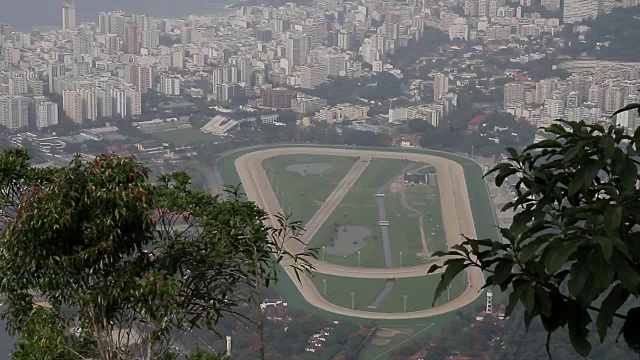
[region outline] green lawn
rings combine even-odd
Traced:
[[[394,258],[394,264],[400,264],[400,252],[402,252],[402,266],[418,265],[425,262],[423,258],[418,258],[416,254],[421,253],[423,248],[419,226],[420,215],[422,215],[422,225],[427,239],[428,247],[431,253],[442,250],[446,250],[446,238],[443,227],[441,205],[438,184],[423,185],[406,186],[402,189],[405,193],[407,205],[417,212],[408,210],[403,206],[401,192],[387,192],[385,199],[391,243],[391,247]]]
[[[430,309],[435,291],[441,275],[433,275],[418,277],[397,279],[392,291],[383,301],[377,309],[368,307],[385,285],[386,279],[368,279],[352,278],[347,280],[349,285],[345,288],[345,278],[343,277],[315,273],[312,280],[319,293],[332,303],[347,308],[351,308],[351,292],[355,293],[354,298],[355,309],[366,311],[395,313],[404,311],[404,295],[407,295],[407,312]],[[461,275],[453,279],[449,293],[445,292],[437,301],[436,305],[444,304],[462,294],[466,287],[466,275]],[[327,291],[326,296],[324,296],[324,285],[326,281]]]
[[[309,245],[320,249],[324,246],[329,246],[334,240],[336,236],[336,224],[343,225],[353,225],[365,227],[371,230],[372,235],[363,239],[368,245],[361,250],[360,257],[361,261],[360,265],[366,267],[384,267],[383,247],[382,243],[377,204],[375,196],[379,188],[396,175],[408,162],[404,160],[376,158],[371,162],[327,220],[320,228],[311,241]],[[325,254],[323,258],[328,262],[344,265],[358,266],[358,254],[346,256],[338,256]]]
[[[168,142],[174,145],[191,145],[209,142],[219,141],[220,138],[214,135],[208,134],[196,129],[191,128],[187,129],[182,129],[152,133],[151,136],[158,141]]]
[[[263,167],[272,185],[274,191],[278,190],[278,199],[283,211],[292,212],[294,220],[306,222],[311,218],[337,186],[356,162],[356,157],[350,157],[319,155],[284,155],[266,159],[263,163]],[[325,163],[331,165],[331,168],[325,171],[320,175],[302,175],[286,169],[290,165],[312,163]]]

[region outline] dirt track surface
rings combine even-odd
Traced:
[[[461,234],[472,238],[476,237],[475,229],[463,169],[461,165],[451,160],[425,154],[321,148],[288,147],[277,149],[269,149],[248,153],[236,159],[235,164],[247,196],[270,214],[283,212],[262,166],[263,160],[274,156],[296,154],[308,154],[342,156],[360,156],[361,160],[357,162],[305,227],[306,231],[301,238],[302,243],[291,241],[285,243],[287,250],[296,253],[302,252],[313,236],[346,194],[368,164],[362,159],[379,158],[404,159],[433,164],[438,174],[444,225],[448,248],[461,242]],[[480,290],[484,283],[484,276],[477,267],[466,272],[469,286],[461,296],[443,305],[428,309],[413,312],[393,313],[374,312],[350,309],[338,306],[324,299],[307,276],[301,276],[301,282],[297,281],[293,269],[288,266],[290,262],[284,261],[284,268],[306,300],[314,306],[323,310],[347,316],[377,319],[401,319],[424,318],[454,311],[471,303],[482,294]],[[400,268],[359,268],[343,266],[312,260],[316,272],[325,274],[359,278],[392,278],[425,276],[431,264]],[[276,225],[275,217],[271,214],[271,225]],[[432,299],[424,299],[427,304]]]

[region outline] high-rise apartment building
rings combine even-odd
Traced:
[[[160,35],[160,31],[156,30],[145,30],[147,31],[142,31],[141,36],[141,44],[142,48],[150,49],[154,49],[158,48],[159,44]]]
[[[173,53],[171,59],[172,67],[182,69],[185,67],[184,60],[184,51],[180,50]]]
[[[230,58],[229,62],[237,68],[239,72],[237,82],[241,82],[250,83],[251,79],[251,75],[252,65],[251,58],[242,56],[235,56]]]
[[[70,90],[65,90],[63,93],[63,109],[66,114],[71,120],[77,124],[82,124],[83,118],[83,102],[79,92]]]
[[[307,35],[295,34],[297,35],[291,35],[287,38],[286,43],[286,58],[290,61],[293,66],[299,66],[307,63],[307,56],[309,52],[309,40]]]
[[[121,40],[119,36],[115,34],[109,34],[105,35],[105,49],[107,53],[114,53],[120,51],[121,46],[120,45],[120,40]]]
[[[505,84],[504,89],[504,107],[520,105],[524,104],[524,85],[521,83],[508,83],[510,84]]]
[[[121,89],[112,88],[111,91],[112,100],[113,108],[113,115],[119,115],[124,118],[128,115],[127,103],[126,92]]]
[[[605,112],[611,113],[621,108],[624,101],[625,95],[624,91],[619,87],[611,87],[605,91],[605,104],[604,108]]]
[[[16,96],[29,93],[28,82],[26,78],[23,76],[12,75],[9,79],[9,96]]]
[[[76,27],[76,4],[75,0],[65,0],[62,6],[62,14],[63,30],[74,30]]]
[[[83,119],[85,119],[93,121],[97,119],[97,104],[95,90],[93,89],[79,89],[78,92],[82,100],[82,111]]]
[[[37,103],[35,107],[35,111],[36,127],[39,129],[45,128],[54,125],[58,124],[58,104],[54,102],[48,101],[44,101],[46,102]]]
[[[327,82],[328,78],[326,65],[314,64],[308,64],[300,67],[300,86],[303,88],[307,88],[311,89],[316,87],[321,84]]]
[[[124,23],[124,48],[126,53],[133,54],[140,54],[140,45],[139,36],[140,38],[139,28],[136,23]]]
[[[561,118],[564,114],[564,101],[560,99],[546,99],[544,103],[544,115],[545,115],[553,119]]]
[[[433,89],[434,97],[434,101],[436,101],[440,100],[443,94],[448,92],[449,86],[448,79],[449,81],[448,75],[440,73],[436,74],[435,73],[434,80]]]
[[[93,34],[80,31],[75,33],[73,37],[73,50],[74,56],[78,61],[83,54],[91,54],[91,52],[93,41]]]
[[[136,63],[128,63],[125,68],[125,81],[131,84],[139,91],[145,94],[148,90],[153,88],[153,68],[148,65],[143,65]]]
[[[212,91],[214,95],[214,97],[217,93],[218,84],[219,85],[225,83],[223,67],[215,67],[212,72]]]
[[[136,117],[140,116],[142,113],[142,107],[141,92],[137,91],[138,90],[131,88],[125,89],[125,95],[127,107],[127,116]]]
[[[181,41],[182,45],[191,44],[193,40],[192,37],[193,33],[193,29],[191,27],[187,26],[183,26],[180,30],[181,37]]]
[[[125,36],[124,29],[125,22],[126,24],[129,18],[122,12],[108,12],[109,29],[108,33],[116,34],[123,40]]]
[[[163,93],[170,96],[179,96],[180,94],[181,81],[179,77],[175,76],[165,75],[164,74],[161,76],[161,80],[159,88],[159,92]]]
[[[64,64],[59,64],[55,63],[57,64],[49,64],[48,69],[49,91],[53,93],[57,90],[54,85],[54,79],[65,76],[66,74],[66,68]]]
[[[96,99],[97,113],[98,117],[109,118],[113,117],[113,102],[111,92],[97,87],[96,92]]]
[[[0,95],[0,124],[6,127],[10,130],[16,130],[28,126],[29,106],[28,98],[20,96],[13,96]]]
[[[601,6],[601,0],[564,0],[563,11],[563,22],[566,24],[576,23],[588,18],[596,18],[600,12]]]

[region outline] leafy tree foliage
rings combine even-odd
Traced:
[[[406,47],[399,48],[393,56],[392,62],[399,68],[404,68],[416,62],[419,58],[427,56],[433,51],[437,50],[439,46],[448,42],[449,40],[448,35],[442,31],[436,28],[425,26],[422,38],[416,41],[412,40]]]
[[[621,314],[619,310],[626,302],[637,298],[640,290],[640,240],[639,223],[640,191],[637,187],[638,175],[638,146],[640,130],[628,136],[622,128],[564,121],[546,128],[552,138],[535,143],[521,152],[509,147],[509,161],[496,165],[489,173],[497,173],[495,184],[500,187],[508,176],[516,175],[521,178],[515,185],[516,199],[503,207],[517,212],[510,227],[502,229],[503,239],[468,240],[437,256],[446,256],[445,271],[435,294],[437,299],[455,275],[469,267],[478,267],[490,274],[486,280],[485,287],[498,286],[503,291],[511,290],[505,315],[509,316],[518,302],[524,305],[524,323],[528,327],[534,318],[539,318],[549,335],[561,327],[568,328],[570,343],[579,354],[586,357],[593,347],[588,338],[593,319],[600,341],[604,340],[615,317],[624,320],[620,335],[633,350],[640,353],[640,307],[633,307]],[[621,111],[640,107],[634,104]],[[430,272],[442,267],[434,265]],[[603,299],[599,306],[595,305],[599,298]]]
[[[640,6],[636,6],[629,8],[621,8],[613,9],[610,13],[601,15],[594,19],[583,20],[582,24],[589,26],[591,28],[586,33],[584,41],[579,40],[579,34],[572,31],[572,27],[566,27],[562,34],[569,44],[563,50],[566,54],[576,57],[585,52],[599,59],[625,61],[640,61],[639,45],[636,40],[640,34],[638,29],[636,16],[640,15]],[[605,43],[609,46],[600,46]]]
[[[205,327],[215,331],[215,323],[224,315],[237,313],[235,308],[253,297],[258,286],[266,287],[277,280],[276,265],[285,258],[299,272],[310,268],[306,257],[315,253],[290,254],[284,246],[284,241],[296,241],[300,227],[281,214],[276,216],[276,227],[267,225],[267,214],[253,203],[241,199],[238,189],[232,189],[230,199],[226,201],[189,188],[190,178],[185,172],[161,175],[156,185],[148,181],[148,168],[129,157],[102,155],[89,163],[77,157],[65,168],[41,170],[31,167],[26,150],[11,148],[0,153],[0,213],[3,225],[0,235],[3,246],[0,256],[0,289],[9,304],[5,314],[10,332],[19,334],[16,350],[12,356],[16,359],[84,359],[96,357],[107,360],[131,359],[136,356],[161,356],[169,351],[172,337],[191,328]]]

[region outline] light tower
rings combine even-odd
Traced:
[[[226,354],[227,356],[231,356],[232,343],[232,339],[231,336],[226,336]]]
[[[487,293],[486,304],[486,313],[492,313],[492,306],[493,294],[491,290],[490,289]]]

